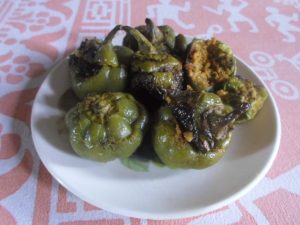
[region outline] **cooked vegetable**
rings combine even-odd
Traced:
[[[81,99],[90,93],[99,93],[109,91],[123,91],[125,88],[127,80],[127,76],[125,66],[120,64],[118,61],[118,55],[112,45],[112,40],[117,31],[121,28],[117,25],[108,35],[104,41],[95,38],[93,39],[87,39],[81,43],[79,49],[69,56],[69,64],[71,84],[73,90],[77,96]]]
[[[119,64],[120,64],[126,67],[126,70],[129,65],[130,65],[130,61],[132,58],[134,51],[127,47],[123,46],[114,46],[113,48],[117,56],[117,57]]]
[[[221,82],[227,81],[231,77],[235,75],[236,69],[236,62],[231,48],[227,45],[219,41],[214,38],[208,40],[194,39],[191,43],[188,49],[187,59],[185,67],[187,72],[190,84],[194,89],[198,91],[207,90],[211,88],[215,85]]]
[[[218,96],[212,93],[204,93],[202,94],[190,92],[171,100],[169,107],[163,107],[159,110],[157,122],[154,126],[153,141],[153,146],[160,159],[169,167],[192,168],[204,168],[215,164],[223,155],[230,140],[235,121],[248,109],[249,104],[245,103],[240,105],[237,109],[227,114],[226,109],[221,100]]]
[[[144,107],[140,104],[129,94],[118,92],[110,92],[89,96],[87,97],[75,107],[66,114],[66,122],[69,132],[69,140],[74,151],[79,155],[87,158],[104,162],[112,160],[116,158],[126,158],[133,154],[140,144],[141,144],[147,122],[147,115]]]
[[[165,47],[165,51],[169,52],[173,51],[173,50],[175,46],[175,33],[171,26],[165,25],[161,26],[158,26],[158,27],[163,34],[163,39],[160,45],[162,45],[162,47],[158,48],[163,50]]]
[[[238,124],[252,119],[262,107],[268,95],[264,88],[236,75],[236,60],[230,47],[222,42],[214,38],[209,40],[193,39],[189,45],[184,34],[175,35],[173,28],[166,25],[156,26],[151,19],[146,19],[145,24],[134,28],[127,26],[118,25],[110,31],[104,41],[94,38],[83,41],[80,46],[69,58],[70,77],[72,90],[82,100],[66,114],[66,122],[69,132],[69,137],[72,148],[80,156],[104,162],[119,158],[126,166],[135,165],[144,170],[148,168],[139,163],[131,163],[141,158],[160,162],[172,168],[190,168],[199,169],[209,167],[220,160],[228,147],[232,134],[233,128]],[[126,32],[122,45],[113,46],[112,41],[116,34],[120,29]]]
[[[169,52],[173,51],[175,44],[175,33],[173,29],[169,26],[167,25],[160,26],[156,26],[151,19],[147,18],[146,19],[145,21],[146,25],[141,25],[134,28],[139,31],[141,34],[145,36],[150,43],[154,45],[158,52]],[[124,45],[134,50],[135,51],[139,50],[139,45],[134,35],[133,35],[129,33],[128,32],[123,41]]]
[[[264,87],[256,85],[250,80],[244,79],[238,76],[231,77],[226,83],[222,84],[222,88],[215,93],[220,96],[224,103],[229,105],[234,108],[242,103],[249,103],[250,105],[249,109],[239,118],[237,122],[244,122],[254,118],[258,111],[262,108],[264,103],[268,96],[266,89]]]
[[[156,97],[160,98],[164,98],[166,94],[175,92],[178,90],[182,89],[183,78],[182,75],[182,66],[179,60],[169,54],[164,52],[160,52],[137,30],[124,25],[123,29],[133,37],[137,41],[139,50],[133,54],[131,62],[131,87],[135,90],[142,90],[146,91]]]
[[[188,44],[186,38],[183,34],[178,34],[175,39],[174,50],[173,49],[174,54],[178,57],[183,61],[185,60],[186,56],[186,52]]]

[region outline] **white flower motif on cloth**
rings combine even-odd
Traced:
[[[52,64],[56,60],[60,58],[63,52],[59,52],[53,42],[60,40],[66,34],[66,30],[62,21],[69,18],[72,12],[65,4],[66,0],[60,1],[58,10],[52,10],[53,6],[51,2],[40,2],[21,0],[19,1],[3,1],[0,5],[0,47],[2,51],[0,53],[0,86],[5,93],[13,90],[17,90],[27,84],[29,88],[35,86],[39,83],[32,83],[28,82],[39,78]],[[41,39],[44,41],[42,45],[38,45]]]

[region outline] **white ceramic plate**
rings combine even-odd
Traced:
[[[212,167],[202,170],[189,170],[161,168],[151,164],[148,172],[138,172],[128,169],[117,160],[107,163],[100,163],[81,158],[74,154],[68,142],[67,134],[58,132],[63,122],[64,112],[58,108],[58,102],[62,95],[70,86],[68,75],[68,64],[66,59],[55,66],[50,72],[37,93],[32,112],[31,124],[33,140],[37,151],[42,161],[50,173],[68,190],[80,198],[98,207],[115,213],[133,217],[157,219],[163,219],[180,218],[198,215],[226,205],[239,198],[256,185],[265,175],[271,166],[279,147],[281,130],[279,116],[273,97],[270,95],[263,108],[254,120],[235,128],[232,141],[223,159]],[[262,86],[262,81],[241,60],[237,59],[238,73]]]

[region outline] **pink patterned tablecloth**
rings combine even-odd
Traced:
[[[300,133],[300,94],[300,0],[272,0],[252,1],[240,0],[210,1],[150,0],[146,1],[120,0],[90,0],[82,1],[60,0],[0,0],[0,224],[62,224],[115,224],[134,225],[225,224],[300,224]],[[118,23],[132,25],[142,24],[146,16],[151,17],[157,24],[169,24],[178,31],[192,36],[205,37],[215,36],[231,45],[237,55],[249,64],[264,81],[271,91],[279,107],[282,125],[282,139],[278,155],[271,169],[261,182],[249,193],[236,202],[213,212],[186,219],[162,221],[144,220],[120,216],[97,208],[79,199],[67,191],[52,178],[40,161],[32,142],[30,128],[30,116],[33,99],[48,70],[79,44],[84,36],[103,36]]]

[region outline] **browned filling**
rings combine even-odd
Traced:
[[[193,84],[193,87],[197,89],[207,89],[216,83],[227,81],[233,72],[234,65],[234,61],[233,56],[228,54],[220,48],[221,43],[214,38],[206,41],[201,40],[195,41],[192,45],[188,58],[188,63],[184,66],[188,73],[189,78]]]
[[[208,58],[208,54],[207,47],[204,42],[200,41],[198,43],[194,43],[190,53],[189,56],[189,63],[185,64],[185,68],[188,72],[189,77],[191,80],[193,82],[200,86],[200,87],[207,88],[210,86],[209,82],[209,78],[211,73],[210,64]]]

